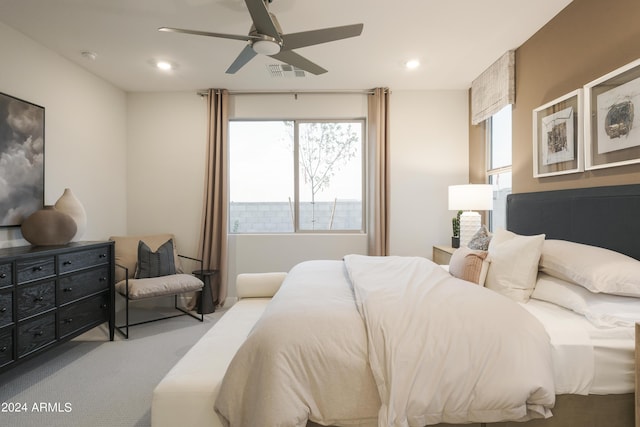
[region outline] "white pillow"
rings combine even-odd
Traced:
[[[602,328],[621,327],[634,327],[635,323],[640,321],[640,305],[637,299],[629,297],[593,293],[582,287],[575,284],[540,272],[535,288],[530,298],[552,303],[568,309],[585,316],[594,325]]]
[[[578,284],[595,293],[599,292],[617,295],[640,297],[640,261],[614,251],[598,247],[560,240],[547,240],[544,245],[540,263],[541,271],[553,276]]]
[[[494,233],[488,248],[490,264],[484,286],[519,302],[527,302],[534,288],[538,270],[538,266],[545,235],[526,236],[518,235],[509,231],[500,229]]]

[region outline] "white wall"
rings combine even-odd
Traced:
[[[390,194],[391,202],[390,225],[390,253],[394,255],[422,256],[432,258],[432,245],[450,245],[452,232],[451,222],[454,212],[448,210],[448,185],[468,183],[468,91],[393,91],[390,104],[391,139],[390,158]]]
[[[174,233],[180,254],[196,257],[201,222],[206,149],[206,98],[202,98],[194,92],[172,93],[128,93],[127,170],[127,234],[149,234],[161,232]]]
[[[7,94],[45,107],[45,204],[53,204],[67,187],[71,188],[86,209],[88,220],[87,228],[83,240],[105,240],[109,235],[123,233],[126,229],[125,205],[126,201],[126,125],[127,117],[125,93],[5,25],[0,22],[0,91]],[[0,232],[0,247],[28,244],[22,238],[19,228],[2,228]]]

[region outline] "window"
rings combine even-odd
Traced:
[[[278,120],[274,121],[229,121],[229,183],[230,187],[229,233],[278,233],[328,231],[362,231],[364,222],[363,197],[364,187],[363,146],[364,120],[337,121]]]
[[[494,186],[494,206],[489,215],[489,228],[493,231],[499,228],[506,228],[506,199],[508,194],[511,194],[512,188],[512,105],[508,105],[487,120],[487,168],[488,182]]]

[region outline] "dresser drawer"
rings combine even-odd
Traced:
[[[109,249],[108,246],[97,248],[91,250],[65,253],[58,256],[58,270],[59,274],[63,274],[74,271],[95,266],[107,264],[109,261]]]
[[[0,334],[0,367],[12,361],[13,359],[13,337],[12,330],[10,330]]]
[[[13,322],[13,292],[5,292],[0,294],[0,327],[7,326]]]
[[[24,319],[55,307],[55,281],[46,282],[18,287],[16,291],[17,305],[17,316],[18,320]]]
[[[12,283],[12,265],[11,263],[7,263],[5,264],[0,264],[0,288],[11,285]]]
[[[16,263],[17,273],[17,280],[18,284],[29,282],[36,280],[55,276],[55,260],[54,256],[43,258],[38,258],[19,261]]]
[[[88,295],[108,290],[109,283],[108,279],[109,275],[109,270],[106,265],[105,267],[100,268],[67,276],[58,280],[58,305],[63,305]]]
[[[55,341],[55,312],[35,319],[24,322],[18,325],[17,343],[18,357],[24,356],[31,352],[47,345]]]
[[[91,297],[81,301],[67,306],[59,310],[59,331],[60,339],[86,326],[98,324],[107,321],[109,316],[108,307],[108,292],[103,293],[103,294]]]

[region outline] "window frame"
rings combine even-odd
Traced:
[[[229,122],[293,122],[293,151],[292,155],[294,188],[293,189],[294,218],[293,231],[259,231],[239,232],[231,230],[231,221],[229,221],[227,233],[231,234],[240,235],[262,234],[266,235],[313,234],[365,234],[367,229],[367,201],[366,197],[368,185],[367,174],[368,169],[367,138],[367,123],[366,118],[340,118],[306,119],[281,118],[259,119],[247,119],[239,118],[229,119]],[[300,187],[299,154],[299,124],[304,123],[355,123],[359,123],[361,127],[360,156],[361,164],[361,220],[360,229],[327,229],[315,230],[300,227],[300,199],[299,195]],[[230,176],[231,170],[231,159],[229,159],[228,172],[228,186],[232,185]],[[229,218],[231,219],[231,200],[229,199],[227,209]],[[231,139],[226,142],[231,148]]]
[[[485,121],[485,139],[486,143],[485,158],[486,182],[492,185],[496,185],[490,182],[492,177],[506,173],[510,173],[513,181],[513,128],[511,127],[510,142],[512,150],[511,155],[511,160],[510,164],[493,168],[493,122],[495,114]],[[488,225],[491,232],[495,231],[493,221],[494,216],[493,211],[488,211]],[[513,106],[509,103],[508,105],[511,109],[511,126],[513,125]],[[502,109],[497,113],[497,114],[502,111]],[[506,211],[505,213],[505,220],[506,218]]]

